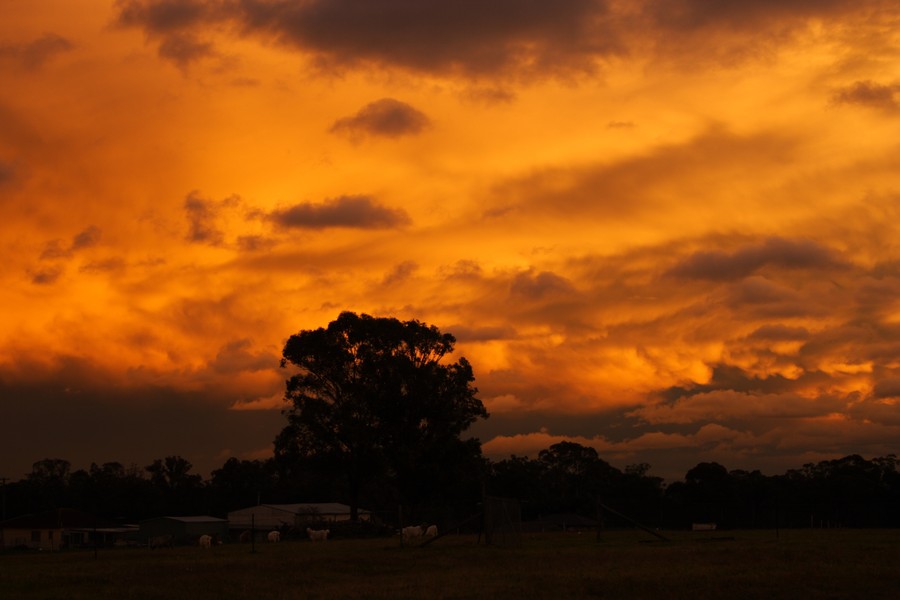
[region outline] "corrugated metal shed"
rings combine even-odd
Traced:
[[[171,536],[175,544],[193,544],[202,535],[210,535],[218,540],[225,541],[228,533],[228,520],[209,516],[187,516],[175,517],[167,516],[148,519],[140,523],[140,533],[142,538],[148,540],[165,536]]]
[[[0,549],[21,547],[56,550],[62,548],[81,546],[95,537],[97,532],[105,528],[114,527],[116,523],[73,509],[64,508],[46,511],[34,514],[24,515],[0,522]]]
[[[306,523],[326,521],[332,522],[350,520],[350,506],[339,503],[296,503],[294,504],[263,504],[234,511],[228,512],[228,519],[229,527],[233,529],[247,529],[253,526],[258,529],[276,529],[286,527],[304,528]],[[367,520],[371,518],[371,511],[359,509],[359,519]]]

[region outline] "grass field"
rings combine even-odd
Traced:
[[[900,599],[900,531],[842,530],[792,530],[776,532],[667,533],[673,541],[662,542],[639,532],[607,532],[599,539],[592,533],[525,534],[522,545],[514,548],[487,547],[468,536],[447,536],[426,547],[400,547],[398,540],[334,540],[323,544],[291,540],[276,544],[258,544],[254,553],[248,545],[231,544],[207,549],[192,547],[152,550],[142,548],[89,551],[0,555],[0,597],[15,600],[32,598],[113,599],[282,598],[391,598],[528,599],[539,598],[689,598],[694,599],[789,598],[797,600],[812,598]]]

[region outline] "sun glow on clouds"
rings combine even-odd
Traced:
[[[60,386],[85,391],[105,407],[167,406],[145,420],[148,428],[195,408],[209,420],[208,435],[171,442],[202,469],[217,468],[218,451],[255,458],[279,430],[284,376],[277,363],[283,339],[300,329],[327,325],[342,309],[423,320],[458,336],[457,352],[471,359],[490,419],[475,429],[489,455],[532,454],[563,438],[593,446],[614,461],[646,462],[676,478],[700,460],[719,460],[731,468],[785,468],[837,453],[891,453],[900,434],[898,329],[900,181],[896,139],[900,139],[900,13],[894,3],[757,3],[657,2],[458,3],[451,16],[437,3],[384,2],[361,16],[365,3],[118,0],[112,4],[44,0],[7,6],[0,26],[0,285],[0,407],[4,421],[39,430],[26,406]],[[53,451],[75,461],[151,461],[174,448],[134,447],[130,457],[79,447],[59,426],[7,455],[14,473]],[[236,415],[256,427],[235,443],[216,440]],[[86,403],[85,394],[65,393],[70,402]]]

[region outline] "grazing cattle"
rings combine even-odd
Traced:
[[[239,539],[240,543],[247,543],[251,542],[252,533],[250,530],[246,530],[240,533]]]
[[[403,528],[401,532],[403,541],[409,541],[414,538],[418,538],[422,536],[424,532],[421,526],[409,526]]]
[[[318,530],[314,530],[310,528],[307,528],[307,533],[311,541],[327,541],[328,534],[331,533],[329,529]]]
[[[431,525],[429,526],[428,526],[424,534],[427,537],[433,537],[437,536],[438,532],[438,529],[436,525]]]
[[[153,536],[148,539],[148,547],[151,549],[166,547],[170,547],[174,546],[174,536],[170,534],[164,534],[166,535]]]
[[[202,548],[210,548],[212,543],[212,537],[209,535],[202,535],[199,539],[199,546]]]
[[[267,538],[269,542],[279,542],[280,540],[281,535],[279,531],[275,530],[268,532]]]

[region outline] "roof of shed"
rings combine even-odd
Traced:
[[[350,506],[340,503],[298,503],[294,504],[266,504],[261,506],[264,506],[296,514],[307,514],[309,513],[327,515],[346,514],[350,514]],[[363,509],[359,509],[359,513],[368,513],[369,511]]]
[[[206,523],[227,522],[227,519],[225,519],[204,515],[202,516],[166,516],[147,519],[143,522],[161,519],[183,522],[184,523]]]

